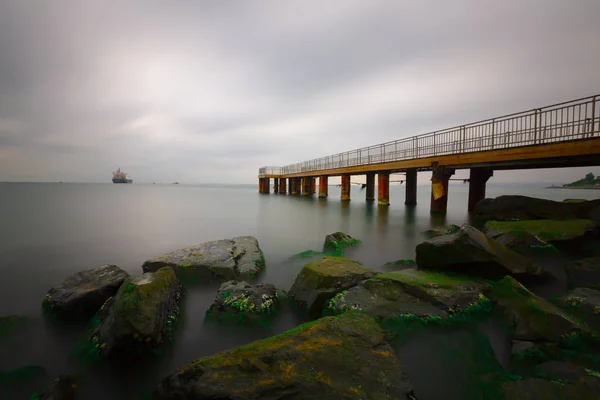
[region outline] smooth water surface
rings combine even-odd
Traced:
[[[301,322],[291,313],[283,313],[271,326],[251,328],[204,322],[204,314],[214,298],[216,286],[191,288],[185,299],[183,324],[177,332],[174,343],[165,347],[163,355],[127,369],[116,369],[105,364],[86,366],[68,355],[84,332],[84,327],[53,324],[41,317],[41,302],[47,290],[74,272],[108,263],[117,265],[133,274],[141,274],[141,264],[147,259],[165,252],[207,241],[244,235],[256,236],[265,254],[267,269],[261,279],[287,291],[303,264],[286,262],[290,256],[308,249],[320,251],[325,235],[337,231],[346,232],[362,240],[363,246],[349,251],[348,256],[376,270],[390,259],[414,259],[416,245],[424,240],[423,231],[440,224],[461,224],[469,221],[467,210],[468,185],[457,183],[450,186],[448,216],[431,215],[429,211],[430,190],[427,185],[418,187],[418,206],[404,207],[404,186],[394,185],[390,188],[390,207],[381,207],[364,201],[364,191],[352,186],[351,203],[340,203],[340,189],[331,185],[329,199],[257,194],[256,185],[224,186],[76,184],[29,184],[6,183],[0,185],[0,294],[0,315],[16,314],[28,316],[31,321],[24,334],[7,342],[0,342],[0,371],[28,364],[41,364],[51,378],[60,373],[81,374],[80,392],[83,399],[131,399],[154,387],[162,378],[193,359],[287,330]],[[549,190],[544,188],[488,185],[488,198],[506,194],[518,194],[560,200],[567,198],[595,199],[600,197],[600,192],[591,190]]]

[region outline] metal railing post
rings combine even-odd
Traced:
[[[594,136],[595,128],[595,116],[596,100],[596,96],[594,96],[592,102],[592,112],[591,129],[590,136],[592,137]],[[600,129],[600,118],[599,120],[599,131]]]

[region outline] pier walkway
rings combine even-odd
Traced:
[[[486,183],[496,170],[592,166],[600,166],[600,94],[561,103],[445,129],[281,167],[264,167],[259,169],[259,192],[269,194],[271,187],[270,179],[274,179],[273,193],[297,195],[314,195],[316,190],[315,178],[319,178],[318,197],[328,197],[328,177],[341,175],[341,201],[350,201],[350,176],[355,175],[366,175],[366,201],[375,201],[375,174],[378,182],[378,205],[389,206],[389,191],[390,173],[405,172],[406,195],[405,204],[416,205],[417,171],[432,171],[431,211],[446,212],[448,197],[448,182],[457,169],[470,169],[468,210],[472,211],[476,203],[485,197]]]

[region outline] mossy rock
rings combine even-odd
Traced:
[[[265,259],[257,239],[251,236],[244,236],[202,243],[198,246],[181,249],[147,260],[142,266],[143,272],[154,272],[163,267],[172,267],[180,280],[185,283],[201,283],[213,281],[244,280],[256,279],[263,271],[265,267]]]
[[[487,220],[502,221],[506,221],[548,219],[560,220],[579,219],[591,219],[598,223],[598,219],[599,215],[595,214],[600,207],[600,199],[590,201],[569,203],[515,195],[508,195],[495,198],[487,198],[477,203],[474,211],[477,216]]]
[[[10,370],[0,371],[0,384],[5,385],[20,384],[24,382],[32,380],[46,377],[46,373],[45,369],[41,366],[37,365],[28,365],[20,367]]]
[[[485,223],[484,230],[491,236],[506,232],[516,232],[523,231],[535,236],[545,241],[553,242],[560,241],[565,241],[584,236],[589,232],[593,231],[596,225],[593,221],[586,219],[562,220],[555,220],[546,219],[542,220],[503,221],[489,221]]]
[[[576,317],[587,324],[592,328],[600,333],[600,291],[598,290],[587,288],[576,288],[556,300],[559,305],[569,313]]]
[[[519,340],[546,340],[554,342],[558,342],[568,335],[584,331],[589,331],[589,329],[548,301],[535,295],[509,275],[495,283],[487,293],[487,296],[504,308],[508,323],[514,330],[512,334],[513,338]]]
[[[472,226],[464,225],[458,233],[441,236],[424,241],[416,247],[416,261],[419,268],[455,272],[490,279],[500,279],[506,275],[528,278],[534,276],[544,276],[548,274],[532,261],[500,244]]]
[[[573,287],[587,287],[600,289],[600,257],[592,257],[578,260],[567,265],[565,269],[569,281],[569,285]]]
[[[528,256],[543,251],[552,252],[556,252],[558,251],[553,245],[526,231],[522,230],[513,230],[506,232],[492,232],[489,236],[497,242],[510,249],[522,255],[526,255]]]
[[[345,248],[355,247],[361,244],[360,240],[356,239],[349,235],[342,232],[336,232],[326,236],[323,249],[324,253],[337,256],[342,256]]]
[[[89,336],[90,352],[95,353],[100,356],[115,360],[130,360],[139,357],[155,348],[164,341],[169,338],[179,314],[179,305],[182,294],[182,287],[174,272],[171,268],[165,267],[154,273],[145,273],[140,276],[128,278],[114,297],[108,300],[98,313],[98,323]]]
[[[379,320],[399,318],[404,315],[410,314],[420,317],[447,317],[448,313],[426,301],[420,299],[407,293],[398,282],[392,279],[379,279],[375,277],[358,286],[351,288],[336,295],[327,302],[323,313],[326,315],[338,315],[350,310],[360,310]]]
[[[289,292],[289,297],[302,307],[306,307],[309,313],[313,317],[319,317],[325,302],[337,294],[356,285],[365,280],[375,275],[375,271],[365,267],[358,263],[349,259],[341,257],[332,257],[326,256],[321,259],[310,262],[305,265],[296,278]]]
[[[393,272],[389,272],[378,275],[365,282],[365,286],[375,285],[377,281],[389,280],[393,281],[400,285],[404,291],[424,301],[429,302],[437,307],[445,310],[452,309],[459,309],[472,303],[478,300],[483,292],[489,285],[488,283],[475,277],[471,277],[454,274],[445,274],[433,271],[414,269],[415,268]]]
[[[162,381],[153,394],[155,399],[189,398],[252,399],[311,399],[316,397],[324,399],[364,398],[379,399],[413,399],[412,386],[389,344],[385,341],[384,333],[375,320],[360,312],[349,312],[337,317],[326,317],[302,325],[282,334],[193,361]]]
[[[15,331],[24,326],[25,326],[28,321],[26,317],[15,315],[9,315],[7,316],[0,317],[0,339],[6,338],[14,334]]]
[[[42,303],[42,307],[45,313],[66,320],[87,320],[95,314],[108,298],[114,296],[129,274],[117,266],[105,264],[99,267],[78,272],[70,276],[61,283],[48,291]]]
[[[566,199],[562,201],[564,202],[562,203],[583,203],[589,200],[581,199]]]
[[[460,226],[452,224],[453,225],[443,225],[435,227],[424,232],[424,235],[429,238],[432,238],[446,235],[456,233],[460,230]]]
[[[253,286],[246,282],[242,281],[229,281],[221,284],[216,297],[213,303],[207,312],[207,317],[222,320],[230,320],[242,322],[260,322],[264,321],[277,313],[282,302],[282,296],[275,286],[270,284],[258,284]]]

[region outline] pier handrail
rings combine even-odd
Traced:
[[[406,138],[383,143],[281,167],[271,166],[259,168],[259,177],[266,175],[283,175],[356,166],[437,156],[494,150],[600,137],[600,94],[520,112],[461,125]]]

